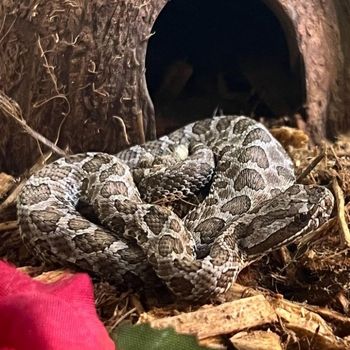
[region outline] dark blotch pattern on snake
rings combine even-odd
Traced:
[[[185,299],[205,299],[226,291],[242,269],[257,258],[308,233],[328,219],[333,207],[333,197],[329,190],[320,186],[296,185],[292,161],[281,146],[262,124],[243,116],[221,116],[190,124],[160,139],[130,148],[115,155],[96,153],[79,154],[57,160],[31,176],[18,197],[18,218],[21,235],[25,243],[45,261],[78,267],[120,285],[133,286],[159,278],[178,296]],[[198,206],[192,207],[182,219],[167,207],[161,205],[175,200],[192,198],[210,185],[209,192]],[[75,209],[81,201],[91,207],[97,215],[100,223],[90,222]]]

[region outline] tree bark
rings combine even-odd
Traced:
[[[68,147],[73,152],[96,150],[114,153],[132,143],[140,143],[155,136],[155,123],[152,103],[149,97],[144,74],[146,49],[153,22],[162,4],[137,0],[120,0],[116,1],[102,0],[78,2],[53,1],[36,3],[5,0],[0,6],[0,88],[20,105],[23,115],[30,126],[52,141],[57,140],[62,149]],[[1,156],[0,167],[4,171],[17,174],[32,165],[39,154],[37,142],[27,135],[12,121],[1,116],[2,134],[0,141]]]
[[[292,47],[292,52],[299,51],[304,62],[305,70],[305,80],[307,91],[306,107],[307,111],[307,127],[315,142],[319,142],[326,136],[333,139],[341,132],[349,130],[350,125],[348,120],[349,106],[349,70],[347,66],[349,62],[350,46],[349,42],[350,38],[349,24],[350,16],[350,4],[345,1],[326,1],[314,0],[310,1],[294,0],[265,0],[266,4],[275,12],[285,29],[287,38],[293,38],[288,42],[293,42],[294,37],[297,42],[297,47]]]

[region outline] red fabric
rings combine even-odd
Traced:
[[[115,346],[97,315],[95,309],[92,285],[89,277],[85,274],[77,274],[73,276],[65,277],[54,283],[46,284],[34,280],[0,260],[0,350],[73,350],[77,349],[92,350],[114,350]]]

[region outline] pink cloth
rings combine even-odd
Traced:
[[[46,284],[32,279],[6,263],[0,261],[0,350],[76,350],[80,349],[89,350],[114,350],[115,346],[97,315],[94,302],[92,284],[87,274],[81,274],[65,277],[53,283]]]

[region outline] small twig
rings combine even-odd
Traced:
[[[350,233],[348,225],[346,220],[345,209],[345,205],[344,194],[336,178],[334,178],[332,182],[332,187],[335,195],[337,207],[337,214],[341,235],[340,234],[341,241],[343,246],[348,247],[350,247]]]
[[[0,172],[0,200],[6,197],[10,191],[14,188],[16,184],[16,180],[11,176],[5,173]]]
[[[22,115],[22,111],[16,101],[13,100],[1,91],[0,92],[0,111],[2,111],[4,115],[13,119],[24,129],[26,133],[27,133],[35,139],[48,147],[54,152],[61,156],[66,156],[67,154],[62,149],[57,146],[52,142],[31,128],[26,122]]]
[[[115,328],[125,319],[132,314],[137,311],[136,307],[133,308],[124,314],[118,319],[116,320],[110,328],[110,329],[114,329]]]
[[[95,87],[95,83],[92,83],[92,91],[97,94],[103,97],[109,97],[109,93],[105,90],[102,87],[102,86],[98,88]]]
[[[66,113],[64,113],[65,116],[69,114],[71,109],[69,101],[67,97],[63,94],[59,92],[58,83],[57,79],[54,73],[54,71],[55,67],[49,64],[48,60],[44,51],[41,44],[40,36],[38,36],[37,44],[42,58],[43,58],[44,62],[43,66],[46,70],[51,79],[52,83],[53,83],[55,92],[56,92],[56,96],[53,96],[43,101],[38,102],[33,106],[35,107],[39,107],[53,99],[57,98],[61,98],[66,102],[68,107]]]
[[[70,106],[69,102],[67,98],[64,94],[57,94],[57,95],[47,98],[41,101],[36,101],[38,102],[33,103],[33,108],[38,108],[55,99],[62,99],[66,102],[67,102],[68,107],[67,112],[63,113],[65,116],[69,114],[70,112]]]
[[[140,135],[140,142],[141,144],[145,143],[146,139],[145,138],[144,127],[143,118],[143,114],[140,110],[137,114],[137,124]]]
[[[0,223],[0,233],[2,232],[14,230],[18,228],[17,221],[15,220],[13,221],[11,221]]]
[[[131,295],[130,298],[131,303],[133,307],[137,311],[138,315],[140,315],[145,312],[145,310],[138,297],[135,296],[137,295]]]
[[[71,111],[71,107],[68,98],[63,94],[59,92],[58,83],[57,78],[54,73],[55,67],[50,65],[46,56],[46,52],[43,49],[41,43],[40,36],[38,36],[37,44],[42,58],[43,58],[44,62],[43,66],[46,70],[52,81],[56,95],[45,99],[42,101],[37,102],[33,104],[33,108],[38,108],[54,99],[61,98],[66,102],[67,106],[67,112],[63,113],[63,118],[60,124],[58,131],[57,138],[53,144],[56,146],[59,139],[61,128],[64,122]],[[42,156],[43,153],[37,138],[39,150]]]
[[[15,189],[6,199],[3,203],[0,204],[0,213],[4,210],[14,205],[20,192],[26,181],[26,179],[20,183]]]
[[[287,267],[290,263],[291,265],[292,259],[290,253],[287,247],[285,245],[278,250],[279,256],[282,261],[283,266]]]
[[[155,36],[155,32],[151,32],[150,34],[144,36],[141,40],[141,42],[142,42],[149,40],[154,34]]]
[[[38,36],[37,44],[39,48],[42,59],[43,57],[44,63],[44,68],[46,68],[47,72],[51,78],[52,81],[56,92],[59,96],[60,93],[58,87],[57,80],[55,75],[53,72],[55,68],[54,66],[49,65],[49,63],[46,56],[41,44],[40,36]]]
[[[135,6],[135,8],[137,8],[139,10],[143,8],[144,7],[148,6],[149,5],[151,1],[149,0],[145,2],[139,6]]]
[[[319,155],[313,159],[309,165],[303,170],[301,174],[297,177],[296,182],[300,182],[302,180],[308,175],[309,175],[312,170],[316,167],[325,156],[326,152],[325,148],[323,148]]]
[[[0,43],[2,43],[2,42],[9,33],[11,30],[17,19],[17,16],[10,25],[8,29],[0,39]],[[2,25],[1,30],[2,32],[3,27]],[[4,24],[5,22],[6,17],[4,20]]]
[[[330,149],[336,161],[337,165],[340,168],[338,169],[342,169],[342,165],[340,160],[338,156],[333,147],[332,145],[330,148]]]
[[[297,243],[297,250],[301,250],[303,246],[307,245],[308,249],[315,245],[322,240],[326,239],[326,234],[328,235],[330,231],[334,229],[336,227],[337,223],[337,218],[333,217],[314,230],[308,234],[304,236],[299,238],[296,243]]]
[[[2,23],[0,27],[0,34],[1,34],[4,28],[7,16],[6,12],[3,17],[3,19]]]
[[[60,137],[63,125],[65,122],[67,118],[68,114],[65,114],[60,123],[58,128],[56,138],[54,143],[56,146],[58,142]]]
[[[53,152],[49,152],[44,155],[40,157],[38,161],[31,167],[28,173],[28,176],[24,178],[6,199],[3,203],[0,204],[0,213],[4,210],[14,205],[20,192],[22,188],[26,182],[28,177],[35,172],[42,168],[45,163],[46,163],[47,159],[51,157],[52,153]]]
[[[130,145],[130,141],[128,137],[126,126],[123,119],[121,117],[117,116],[113,116],[114,119],[117,120],[122,130],[122,134],[124,139],[124,143],[128,146]]]
[[[314,345],[317,340],[317,338],[318,334],[319,336],[320,326],[319,324],[315,331],[312,337],[309,342],[309,347],[310,349],[314,349]]]

